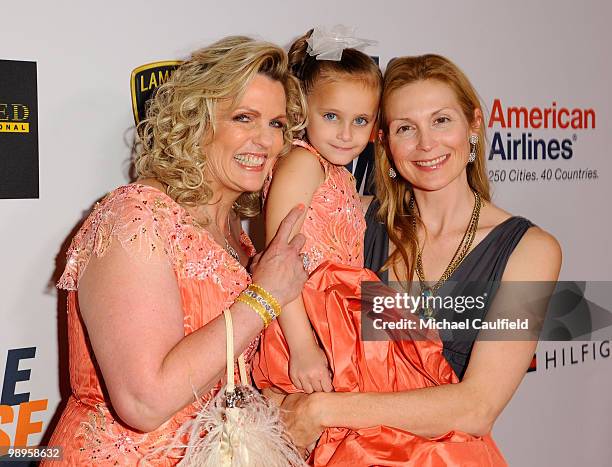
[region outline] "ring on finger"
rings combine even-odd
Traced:
[[[301,254],[302,258],[302,261],[303,267],[305,271],[308,271],[310,265],[310,261],[309,257],[307,253],[303,253]]]

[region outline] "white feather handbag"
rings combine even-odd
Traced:
[[[226,323],[227,383],[212,400],[178,430],[176,439],[188,437],[185,454],[178,466],[185,467],[287,467],[306,466],[299,452],[292,442],[281,421],[279,408],[262,395],[248,383],[244,359],[242,353],[238,359],[241,385],[235,387],[234,380],[235,371],[232,320],[230,311],[226,309],[224,313]]]

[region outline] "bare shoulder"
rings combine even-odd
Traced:
[[[562,257],[560,244],[553,235],[536,226],[532,226],[525,233],[510,256],[502,280],[515,281],[553,281],[557,280],[561,265]],[[488,201],[482,211],[479,227],[487,231],[514,216]]]
[[[289,154],[278,161],[275,167],[270,188],[266,202],[266,238],[269,242],[274,236],[282,220],[292,208],[299,204],[310,206],[314,194],[324,180],[324,173],[323,168],[316,157],[303,148],[294,148]],[[293,230],[294,234],[300,231],[305,215],[295,225]]]
[[[140,178],[136,180],[136,183],[152,187],[162,192],[166,192],[164,185],[158,180],[154,178]]]
[[[528,229],[519,242],[509,259],[504,275],[503,280],[538,281],[556,281],[558,277],[562,260],[562,252],[560,244],[554,236],[537,226],[533,226]]]
[[[323,181],[324,171],[317,157],[304,148],[300,147],[296,147],[291,150],[289,154],[279,159],[275,167],[273,178],[300,175],[300,180],[292,180],[299,183],[301,179],[312,179],[319,180],[318,185]]]
[[[553,259],[556,257],[561,258],[561,248],[559,243],[553,235],[539,227],[535,226],[531,226],[526,232],[517,246],[516,250],[521,254],[536,255],[537,258],[546,258]]]
[[[297,201],[308,204],[315,190],[320,186],[324,179],[324,170],[317,158],[304,148],[296,147],[286,156],[278,160],[274,169],[270,193],[270,198],[278,198],[278,194],[285,198],[294,198],[297,196]],[[295,203],[296,199],[288,199]]]
[[[513,215],[495,205],[490,202],[486,202],[481,210],[479,221],[479,228],[487,232],[508,219]]]

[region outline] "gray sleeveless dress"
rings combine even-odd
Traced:
[[[520,240],[527,230],[534,225],[527,219],[515,216],[499,224],[470,252],[448,280],[447,290],[441,289],[441,293],[460,295],[478,295],[486,292],[491,303],[497,289],[497,283],[501,280],[508,260]],[[389,238],[384,224],[375,217],[380,205],[377,200],[373,200],[366,214],[367,227],[364,242],[364,266],[376,272],[383,282],[388,282],[388,271],[378,272],[388,258]],[[452,339],[448,338],[441,332],[444,347],[443,354],[459,378],[463,378],[477,333],[477,332],[466,333]],[[443,317],[452,320],[459,320],[463,317],[455,312]],[[482,310],[482,319],[486,316],[487,308]],[[477,291],[473,290],[473,286],[480,287]]]

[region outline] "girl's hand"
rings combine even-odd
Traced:
[[[311,449],[321,435],[325,428],[321,421],[320,394],[313,394],[295,393],[287,396],[284,400],[281,406],[281,411],[284,423],[294,443],[304,454]]]
[[[311,344],[305,345],[300,348],[299,352],[292,352],[290,356],[289,367],[289,375],[292,382],[296,388],[301,389],[309,394],[313,392],[329,392],[333,391],[332,380],[327,358],[322,349],[313,341]]]

